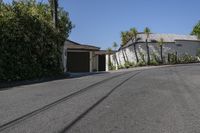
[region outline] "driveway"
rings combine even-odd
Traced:
[[[135,132],[142,133],[200,133],[200,64],[192,64],[190,65],[165,66],[159,67],[150,67],[131,69],[123,71],[93,75],[78,78],[58,80],[39,84],[29,85],[16,87],[8,90],[0,91],[0,132],[15,133],[46,133],[56,132],[61,133],[115,133],[131,133]]]

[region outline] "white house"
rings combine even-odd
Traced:
[[[180,57],[186,54],[194,56],[196,56],[198,48],[199,50],[200,48],[200,41],[196,36],[190,35],[186,35],[166,34],[152,34],[154,33],[150,34],[148,41],[150,54],[151,58],[153,53],[154,54],[160,57],[160,47],[158,41],[159,43],[160,38],[162,38],[164,39],[163,50],[163,56],[166,60],[168,53],[177,53],[177,56]],[[125,61],[126,60],[136,63],[136,59],[134,49],[133,42],[129,41],[126,45],[120,48],[115,54],[116,57],[119,64],[120,65],[124,65]],[[139,33],[137,37],[138,37],[136,44],[136,49],[139,59],[142,59],[141,54],[143,54],[145,58],[146,61],[147,59],[147,55],[146,42],[145,44],[146,39],[146,35],[143,33]],[[117,66],[116,60],[112,54],[111,59],[112,63]]]

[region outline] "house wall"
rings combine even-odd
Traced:
[[[178,54],[178,56],[183,56],[181,55],[188,54],[194,56],[196,56],[197,52],[197,51],[200,47],[200,42],[194,41],[176,41],[176,50]],[[182,44],[180,47],[179,44]]]
[[[67,70],[67,45],[64,44],[63,48],[62,49],[62,67],[64,72],[68,71]]]
[[[91,53],[91,59],[92,63],[91,61],[92,65],[91,72],[95,72],[98,71],[98,55],[96,55],[94,51],[92,52]]]
[[[109,61],[109,55],[106,55],[105,59],[106,57],[106,69],[104,70],[109,71],[109,65],[108,67]],[[112,63],[115,63],[113,60]]]
[[[200,42],[198,41],[179,41],[177,40],[176,42],[166,43],[164,43],[163,48],[163,57],[167,60],[168,53],[173,53],[177,52],[178,57],[180,57],[185,54],[188,54],[194,56],[197,54],[197,50],[200,49]],[[119,64],[120,65],[124,65],[126,59],[126,61],[127,61],[136,63],[136,59],[134,51],[134,47],[132,46],[119,50],[116,54],[117,60]],[[147,62],[147,55],[146,44],[144,43],[139,43],[136,46],[136,50],[140,61],[141,59],[141,53],[144,54],[144,57]],[[159,43],[147,43],[149,44],[150,56],[151,58],[152,56],[152,54],[156,54],[160,59],[160,46],[157,44]],[[111,61],[114,65],[118,64],[116,62],[116,59],[114,59],[114,55],[111,55]]]
[[[93,71],[96,72],[94,71],[99,71],[99,55],[94,54],[93,61]]]

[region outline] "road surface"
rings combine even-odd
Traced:
[[[44,83],[15,87],[7,90],[0,91],[0,132],[5,133],[200,133],[200,64],[191,64],[189,65],[166,66],[160,67],[151,67],[147,68],[131,69],[123,71],[92,75],[79,78],[58,80]]]

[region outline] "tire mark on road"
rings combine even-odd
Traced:
[[[129,80],[134,77],[140,73],[142,72],[140,71],[136,73],[126,79],[120,83],[112,89],[104,96],[96,102],[82,113],[75,119],[63,129],[58,133],[65,133],[79,121],[86,115],[91,111],[103,101],[108,97],[118,88]]]
[[[40,113],[50,109],[51,108],[65,101],[66,101],[71,98],[81,94],[91,89],[104,83],[121,76],[124,75],[128,74],[131,72],[127,72],[125,73],[119,74],[105,79],[103,80],[88,86],[89,87],[86,87],[78,91],[72,93],[51,103],[40,108],[24,115],[8,122],[2,125],[0,125],[0,132],[4,131],[4,130],[20,123],[23,122],[28,119]]]

